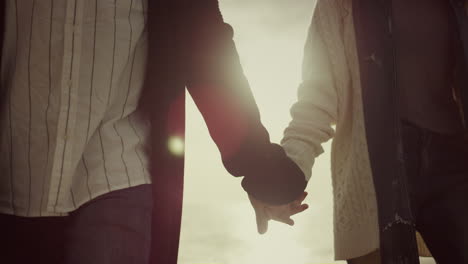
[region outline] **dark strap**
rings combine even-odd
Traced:
[[[5,28],[5,8],[6,10],[5,3],[7,1],[2,1],[2,3],[0,5],[0,31],[1,29],[0,36],[0,51],[4,50],[3,49],[3,44]],[[0,62],[1,60],[2,55],[1,53],[3,52],[0,52]]]
[[[460,54],[462,56],[457,56],[457,65],[456,65],[454,82],[460,96],[464,119],[466,125],[468,125],[468,69],[467,65],[468,59],[468,16],[467,12],[466,4],[465,0],[451,0],[451,4],[455,13],[457,20],[458,24],[459,38],[461,41],[460,47],[457,47],[457,54]]]
[[[397,105],[397,95],[393,44],[391,28],[391,12],[389,1],[381,0],[353,0],[353,13],[355,24],[357,46],[359,59],[365,122],[368,148],[377,199],[380,231],[380,241],[382,264],[412,264],[419,263],[413,220],[409,204],[403,160],[403,149],[400,134],[400,120]]]
[[[147,116],[152,125],[149,138],[151,151],[150,168],[152,179],[153,197],[152,243],[151,247],[150,264],[177,264],[182,212],[184,163],[184,156],[172,154],[167,146],[171,137],[179,137],[184,139],[185,111],[185,91],[184,80],[180,76],[179,66],[181,62],[177,39],[179,35],[177,31],[181,29],[178,25],[177,12],[180,8],[175,7],[182,1],[158,0],[150,0],[148,4],[148,38],[149,44],[147,70],[145,85],[139,106],[141,111]]]
[[[5,24],[6,15],[5,14],[6,4],[5,2],[7,1],[1,1],[0,6],[0,62],[2,61],[3,47],[4,42]],[[3,104],[4,94],[5,96],[6,92],[3,87],[1,87],[2,84],[0,83],[0,104],[4,105]]]

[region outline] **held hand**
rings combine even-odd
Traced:
[[[308,209],[308,205],[303,203],[304,199],[307,197],[308,193],[304,192],[299,198],[292,202],[288,204],[279,206],[272,206],[260,201],[249,195],[249,198],[254,209],[255,210],[257,227],[259,234],[263,234],[267,232],[268,228],[268,220],[274,220],[292,226],[294,225],[294,221],[290,217],[294,215],[302,212]]]

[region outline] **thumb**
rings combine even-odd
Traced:
[[[255,210],[256,216],[256,220],[258,233],[260,234],[264,234],[267,232],[268,228],[268,220],[269,220],[264,212],[262,212],[263,210],[258,208]]]
[[[265,209],[264,205],[253,197],[249,195],[249,199],[254,210],[256,218],[257,230],[259,234],[264,234],[267,232],[268,228],[268,222],[270,218]]]

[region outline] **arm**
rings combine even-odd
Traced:
[[[337,120],[338,113],[337,90],[334,80],[330,58],[330,52],[325,44],[322,32],[338,29],[328,28],[324,28],[320,19],[321,15],[327,16],[318,12],[325,12],[321,8],[320,4],[328,1],[319,1],[309,30],[307,42],[305,46],[303,66],[303,80],[298,90],[298,101],[293,106],[291,110],[292,120],[285,132],[282,144],[288,156],[296,162],[309,180],[311,176],[311,172],[315,158],[323,152],[322,143],[327,141],[335,134],[332,126]]]
[[[229,25],[225,24],[220,13],[217,0],[198,1],[196,5],[191,11],[190,28],[188,35],[188,74],[187,87],[197,106],[201,112],[207,124],[210,134],[221,152],[223,162],[227,170],[234,176],[245,176],[241,184],[249,194],[262,201],[272,204],[286,204],[298,198],[306,187],[305,177],[296,164],[289,159],[281,147],[270,142],[268,133],[261,123],[260,116],[248,83],[242,71],[238,55],[233,40],[233,30]]]

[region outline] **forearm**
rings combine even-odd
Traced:
[[[332,126],[336,119],[336,99],[333,92],[333,87],[326,86],[322,86],[317,82],[308,83],[304,82],[299,89],[299,98],[298,102],[294,104],[291,110],[292,120],[286,129],[281,143],[287,154],[301,169],[304,173],[307,180],[311,178],[311,171],[316,157],[323,153],[322,144],[334,136],[334,130]]]

